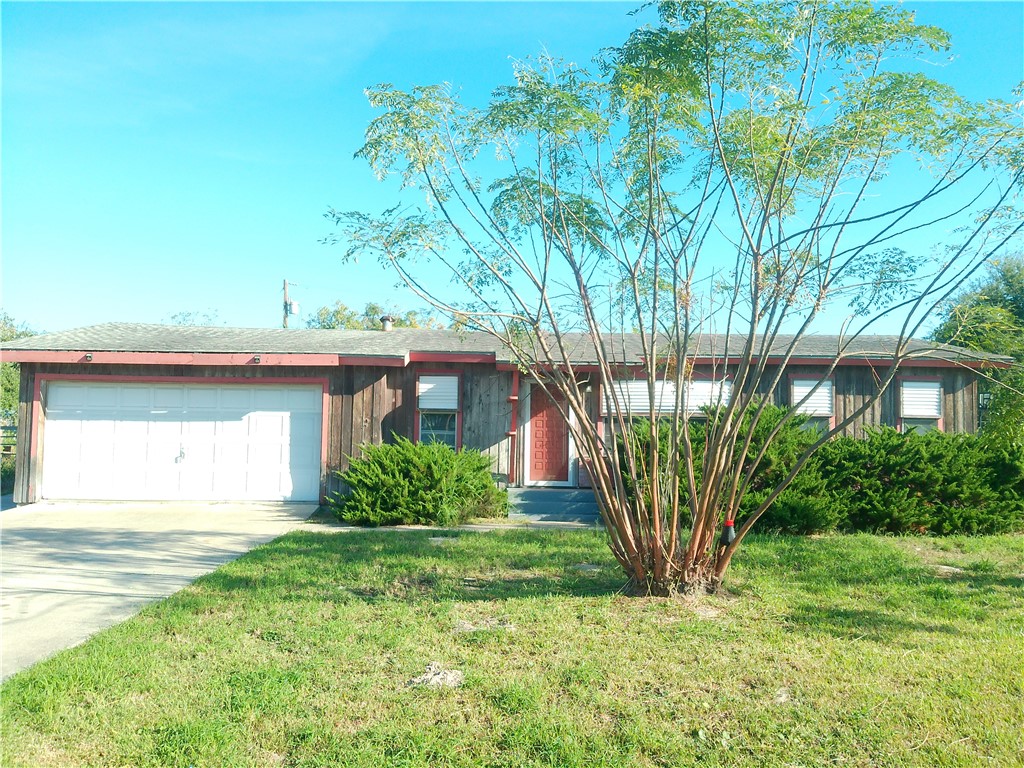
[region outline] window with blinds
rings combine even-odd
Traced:
[[[905,417],[920,418],[941,418],[941,384],[937,381],[923,381],[903,380],[901,384],[901,415]]]
[[[459,446],[458,423],[459,399],[459,375],[420,375],[417,380],[417,396],[418,438],[421,443],[438,442],[446,444],[457,450]]]
[[[605,397],[605,414],[612,413],[617,405],[624,415],[638,418],[650,414],[651,406],[650,391],[647,379],[634,381],[618,381],[613,384],[618,402],[614,401],[610,395]],[[722,406],[727,402],[731,392],[731,382],[722,380],[693,380],[688,382],[683,404],[683,409],[691,415],[707,407]],[[671,414],[675,407],[677,389],[675,381],[654,381],[654,398],[655,412],[662,415]]]
[[[792,384],[792,390],[791,403],[798,413],[815,417],[831,417],[833,413],[833,382],[829,380],[821,381],[810,379],[793,379]]]
[[[900,388],[900,405],[901,427],[903,431],[927,431],[941,428],[942,408],[942,396],[941,383],[937,381],[902,380]]]

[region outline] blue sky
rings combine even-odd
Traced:
[[[279,327],[282,278],[298,284],[291,291],[304,313],[337,300],[359,309],[369,300],[411,307],[419,304],[394,286],[395,279],[373,264],[342,265],[339,250],[317,242],[331,230],[323,215],[328,206],[374,212],[394,202],[394,187],[378,184],[363,161],[351,159],[373,114],[362,92],[367,85],[389,81],[400,87],[448,81],[462,88],[464,101],[481,103],[493,88],[511,80],[511,58],[523,58],[544,50],[568,60],[587,62],[600,47],[619,44],[638,23],[629,3],[70,3],[7,3],[2,4],[2,307],[18,321],[48,332],[106,321],[160,322],[183,310],[211,314],[220,325]],[[955,59],[937,74],[970,98],[1010,98],[1011,88],[1024,77],[1024,3],[918,3],[908,2],[920,22],[938,24],[953,33]]]

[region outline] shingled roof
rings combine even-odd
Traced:
[[[24,338],[4,344],[6,349],[75,351],[222,353],[335,354],[390,357],[403,355],[411,350],[429,352],[494,352],[501,346],[487,334],[428,329],[395,329],[389,332],[333,329],[286,329],[240,328],[123,323],[108,323]]]
[[[509,361],[510,355],[500,342],[486,333],[431,329],[396,329],[389,331],[235,328],[123,323],[109,323],[24,338],[4,343],[4,350],[44,352],[91,352],[308,354],[409,359],[411,353],[462,354],[492,355],[497,362]],[[806,335],[798,342],[793,362],[803,359],[834,359],[841,345],[845,344],[844,357],[884,360],[891,357],[899,342],[899,336],[860,336],[852,341],[836,335]],[[917,358],[965,364],[1008,363],[1012,358],[977,352],[959,347],[915,339],[908,341],[908,351]],[[641,337],[636,334],[615,334],[605,338],[610,360],[628,364],[642,361]],[[572,361],[581,364],[594,362],[593,346],[585,334],[569,334],[564,337]],[[718,358],[726,351],[725,335],[706,335],[696,341],[695,357]],[[768,354],[779,355],[792,343],[793,336],[779,336]],[[742,350],[742,337],[735,336],[729,340],[730,357]]]

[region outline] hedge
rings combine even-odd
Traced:
[[[985,534],[1024,530],[1024,446],[995,447],[974,435],[933,432],[902,434],[890,427],[871,429],[865,439],[839,438],[824,445],[807,469],[820,474],[840,515],[840,530],[897,533]]]
[[[337,475],[347,488],[347,493],[333,496],[328,503],[339,518],[350,523],[373,526],[407,524],[457,525],[471,518],[505,517],[508,513],[508,492],[498,489],[491,476],[491,459],[477,451],[467,450],[455,451],[443,443],[418,444],[399,437],[395,443],[363,446],[362,456],[352,460],[348,470]]]
[[[997,446],[974,435],[960,434],[901,432],[889,427],[870,429],[865,438],[838,437],[823,445],[755,525],[755,530],[802,534],[839,530],[884,533],[985,534],[1024,530],[1024,445]],[[737,516],[741,523],[787,474],[803,451],[819,438],[819,432],[806,428],[803,417],[795,417],[780,430],[757,470]],[[769,405],[752,435],[750,455],[757,455],[766,437],[785,415],[784,409]],[[707,422],[692,421],[690,427],[699,484]],[[640,461],[647,460],[650,423],[640,420],[630,435]],[[660,446],[668,446],[670,423],[660,423]],[[651,493],[649,488],[629,487],[628,494]],[[623,437],[619,437],[619,462],[625,462]],[[661,449],[661,467],[667,467],[667,447]],[[684,505],[690,490],[680,487],[680,495]]]

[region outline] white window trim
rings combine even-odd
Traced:
[[[791,405],[799,414],[811,417],[833,417],[835,412],[834,401],[834,384],[832,379],[818,379],[803,377],[794,377],[791,381]],[[817,407],[816,399],[820,398],[827,389],[828,411]],[[814,387],[819,387],[804,403],[800,402]],[[798,395],[798,388],[804,390]]]

